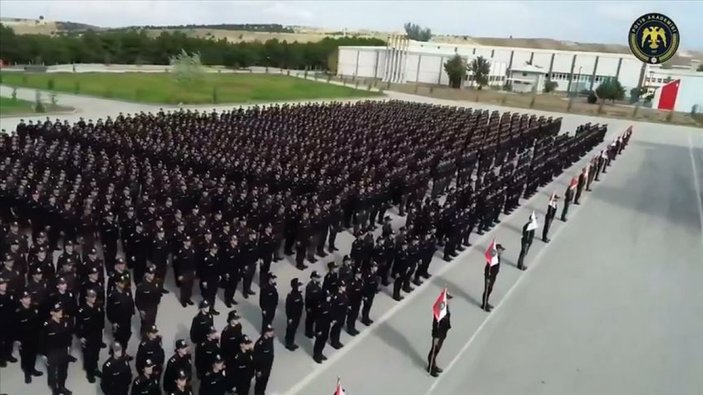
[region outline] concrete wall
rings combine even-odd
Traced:
[[[691,112],[693,106],[698,105],[699,107],[703,107],[703,75],[699,76],[686,76],[681,78],[681,82],[674,109],[681,112]]]

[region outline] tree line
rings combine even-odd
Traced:
[[[386,43],[381,39],[353,37],[327,38],[317,42],[305,43],[280,41],[275,40],[233,43],[223,39],[190,37],[182,32],[161,32],[158,36],[152,37],[143,30],[108,31],[103,32],[87,31],[80,34],[66,34],[54,36],[42,35],[18,35],[9,27],[0,25],[0,58],[7,64],[42,64],[46,65],[80,63],[131,64],[151,64],[168,65],[171,57],[177,55],[183,50],[189,53],[199,53],[203,65],[221,65],[232,67],[264,66],[297,69],[329,69],[337,66],[328,64],[339,46],[382,46]]]
[[[268,32],[271,33],[295,33],[295,30],[291,27],[278,24],[190,24],[186,25],[169,25],[161,26],[147,25],[143,26],[111,29],[109,30],[125,30],[148,29],[168,29],[175,30],[198,29],[210,29],[234,31]]]

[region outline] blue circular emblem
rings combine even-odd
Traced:
[[[679,30],[674,22],[665,15],[657,13],[649,13],[638,18],[632,25],[629,32],[629,46],[634,56],[645,63],[656,64],[664,63],[673,57],[677,50],[680,42]]]

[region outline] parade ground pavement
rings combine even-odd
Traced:
[[[473,245],[448,264],[436,253],[429,270],[435,275],[398,303],[392,300],[387,287],[378,294],[371,315],[375,322],[370,328],[358,323],[361,334],[353,338],[342,332],[342,350],[324,349],[329,359],[321,366],[312,361],[312,341],[304,337],[302,324],[296,339],[301,348],[290,353],[281,342],[285,329],[285,299],[292,277],[307,281],[313,268],[324,274],[323,266],[333,257],[338,263],[350,249],[352,237],[347,231],[338,238],[340,251],[300,273],[289,258],[272,266],[278,277],[280,301],[274,324],[279,341],[275,343],[275,361],[267,393],[271,395],[332,395],[338,376],[349,395],[403,394],[500,395],[511,394],[578,395],[583,394],[698,395],[703,387],[703,248],[701,193],[703,169],[703,135],[699,129],[486,106],[480,108],[563,116],[563,133],[587,122],[609,124],[609,132],[603,147],[632,124],[634,131],[630,144],[589,192],[584,192],[580,205],[571,207],[567,223],[555,219],[550,232],[551,244],[542,243],[539,229],[526,261],[529,268],[524,273],[516,268],[522,226],[534,209],[542,222],[550,192],[562,195],[571,176],[577,175],[590,154],[507,216],[501,214],[501,223],[483,236],[471,235]],[[443,288],[449,290],[452,327],[437,360],[445,373],[434,379],[424,370],[431,341],[432,305]],[[187,338],[195,307],[181,308],[173,292],[163,297],[157,320],[167,358],[172,354],[175,338]],[[64,119],[95,118],[120,112],[153,111],[155,107],[62,95],[59,102],[79,109]],[[479,308],[483,286],[484,250],[493,238],[507,248],[491,301],[496,308],[489,314]],[[18,362],[0,371],[0,394],[48,393],[45,375],[25,386]],[[81,367],[79,347],[75,341],[73,354],[80,361],[70,365],[67,386],[77,395],[101,394],[97,384],[89,384]],[[257,295],[245,301],[237,291],[245,333],[257,339],[261,318]],[[477,103],[452,102],[389,92],[387,98],[476,107]],[[215,318],[218,331],[225,326],[226,309],[219,293],[216,308],[224,314]],[[10,131],[19,119],[3,118],[0,125]],[[395,230],[405,222],[391,210]],[[138,340],[134,334],[128,351],[135,356]],[[135,317],[132,331],[137,333],[140,325]],[[167,288],[175,289],[169,272]],[[107,356],[107,350],[101,351],[101,365]],[[45,370],[41,360],[37,368]]]

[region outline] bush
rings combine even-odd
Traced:
[[[595,93],[596,92],[590,91],[587,98],[587,102],[590,104],[594,104],[597,102],[598,98]]]
[[[546,80],[544,87],[544,93],[549,93],[554,91],[558,87],[558,83],[554,81],[548,80]]]
[[[53,78],[49,78],[47,82],[47,89],[51,91],[53,91],[55,86],[55,83]]]

